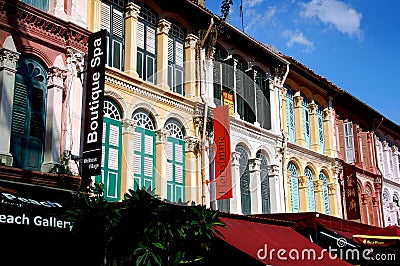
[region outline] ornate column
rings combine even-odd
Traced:
[[[13,166],[13,158],[10,152],[11,128],[14,94],[15,82],[16,64],[20,55],[17,51],[11,36],[8,36],[0,50],[0,87],[1,85],[0,94],[0,135],[2,139],[0,142],[0,165]]]
[[[184,140],[185,141],[186,177],[186,200],[195,202],[197,204],[201,204],[201,195],[202,191],[201,190],[202,186],[200,173],[201,167],[199,158],[200,152],[199,148],[200,140],[198,137],[186,136]]]
[[[101,21],[101,7],[102,1],[100,0],[89,0],[88,2],[87,17],[89,18],[88,21],[89,30],[93,31],[94,32],[99,31],[101,26],[100,27]]]
[[[249,171],[250,173],[249,188],[251,203],[251,214],[261,214],[262,212],[261,191],[261,184],[260,171],[261,160],[257,158],[252,158],[254,159],[249,159]]]
[[[61,129],[62,123],[63,103],[64,79],[66,75],[67,70],[52,66],[48,72],[48,77],[46,121],[46,135],[44,149],[44,155],[43,162],[41,170],[44,172],[48,172],[55,164],[61,164]]]
[[[364,161],[363,150],[362,128],[358,125],[356,125],[356,131],[357,147],[355,143],[356,159],[356,166],[357,164],[360,168],[365,169],[365,165]]]
[[[303,97],[298,93],[296,93],[294,97],[294,107],[295,119],[296,139],[296,144],[305,147],[306,145],[304,134],[304,129],[303,122],[304,124],[303,118],[303,114],[302,105]]]
[[[380,178],[378,178],[374,183],[374,194],[372,198],[374,213],[374,219],[375,225],[380,226],[384,226],[384,218],[382,215],[382,207],[381,209],[382,204],[381,197],[382,191],[382,187],[380,182]]]
[[[121,120],[122,124],[122,158],[126,158],[121,161],[121,195],[125,194],[129,189],[134,189],[134,171],[135,173],[134,164],[134,137],[136,125],[136,121],[129,118],[125,118]]]
[[[339,148],[339,134],[335,134],[335,130],[334,132],[332,117],[333,119],[333,109],[329,107],[324,109],[322,115],[323,115],[323,119],[324,135],[325,154],[330,157],[335,157],[334,137],[336,136],[336,139],[337,145]],[[336,122],[335,125],[337,129],[338,127],[337,123]]]
[[[61,139],[61,151],[69,150],[71,154],[78,156],[80,153],[80,147],[81,139],[83,135],[81,131],[82,127],[82,116],[83,108],[82,104],[83,90],[82,80],[80,79],[80,75],[84,70],[84,53],[71,47],[67,47],[66,60],[66,64],[67,70],[64,84],[63,107],[62,123],[61,130],[62,134]]]
[[[230,202],[231,212],[233,213],[240,214],[242,213],[241,204],[241,199],[240,180],[239,161],[240,157],[240,153],[233,150],[232,155],[232,191],[233,197]]]
[[[391,179],[392,178],[392,174],[390,168],[390,151],[389,153],[390,148],[388,143],[386,140],[382,142],[383,152],[383,158],[385,178]]]
[[[368,200],[369,196],[365,193],[362,193],[361,196],[361,204],[360,208],[361,216],[361,222],[366,224],[370,223],[368,221],[369,214],[368,216],[368,206],[367,208]]]
[[[312,150],[317,152],[321,152],[320,147],[319,138],[318,121],[317,114],[317,110],[318,106],[313,101],[309,104],[310,128],[310,132],[311,148]]]
[[[49,13],[60,19],[66,20],[67,16],[65,11],[64,0],[56,0],[52,1],[49,1],[50,3],[49,9]]]
[[[314,188],[315,202],[316,212],[325,213],[324,208],[324,202],[322,186],[323,186],[323,181],[318,179],[319,180],[314,180]]]
[[[140,11],[140,7],[132,2],[130,2],[126,5],[125,22],[125,48],[124,67],[124,71],[131,76],[136,78],[138,77],[137,68],[137,28],[138,18]]]
[[[374,143],[374,132],[371,132],[371,131],[367,133],[367,139],[368,155],[370,159],[371,164],[370,165],[370,169],[369,169],[372,173],[377,174],[377,172],[378,172],[376,167],[377,163],[376,158],[376,152]]]
[[[339,214],[339,205],[337,192],[337,188],[338,184],[335,182],[333,182],[328,184],[328,193],[329,199],[330,215],[337,217],[341,216],[341,214]],[[335,180],[334,178],[333,180]]]
[[[286,100],[287,92],[287,88],[283,87],[282,86],[280,93],[281,93],[282,111],[282,129],[281,129],[285,134],[286,137],[288,137],[289,132],[288,134],[287,115],[287,104]]]
[[[165,19],[161,19],[158,23],[157,32],[157,85],[165,89],[170,89],[168,85],[168,32],[172,24]]]
[[[87,8],[88,10],[87,5],[88,5],[87,1],[76,0],[72,0],[71,12],[70,19],[72,21],[76,24],[84,28],[88,27],[87,26],[87,15],[88,17]]]
[[[163,199],[167,199],[167,145],[168,137],[170,136],[170,132],[164,128],[156,130],[156,157],[157,155],[156,166],[156,194],[159,195]]]
[[[395,182],[398,183],[399,183],[400,179],[400,173],[399,164],[400,166],[399,157],[399,151],[397,146],[393,146],[392,149],[392,156],[394,171],[394,177],[393,177]]]
[[[185,56],[186,58],[184,64],[185,62],[185,77],[186,81],[185,86],[185,95],[190,98],[194,97],[199,96],[199,94],[196,90],[196,78],[195,74],[196,62],[196,56],[195,52],[196,46],[198,39],[198,37],[193,34],[189,34],[186,38],[185,45]]]
[[[300,208],[300,212],[307,212],[309,211],[309,207],[308,188],[308,177],[304,175],[300,175],[298,176],[299,180],[299,194]]]
[[[284,195],[281,185],[282,184],[279,179],[280,178],[279,171],[280,166],[278,165],[268,165],[268,173],[269,183],[270,195],[271,213],[285,212],[285,210],[281,208],[283,207],[284,209],[284,203],[281,201],[284,201],[283,197],[279,195]]]

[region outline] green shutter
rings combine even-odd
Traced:
[[[142,188],[151,189],[155,189],[155,175],[156,159],[155,154],[156,150],[155,143],[155,132],[141,127],[136,127],[134,137],[134,189]]]
[[[171,137],[168,138],[166,153],[167,157],[167,199],[172,202],[186,201],[185,192],[186,183],[185,176],[185,144],[183,140]]]
[[[104,196],[106,200],[111,201],[119,201],[121,192],[121,171],[122,141],[122,137],[121,130],[122,126],[120,121],[104,117],[103,121],[103,131],[102,140],[103,144],[102,149],[102,161],[101,165],[102,169],[102,174],[95,178],[96,182],[100,182],[104,184]]]

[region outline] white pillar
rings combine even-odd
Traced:
[[[233,213],[240,214],[242,213],[241,204],[241,199],[240,180],[239,161],[240,157],[240,153],[233,150],[232,155],[232,192],[233,196],[231,200],[230,201],[230,212]]]
[[[15,83],[16,63],[18,60],[20,53],[17,52],[13,41],[11,36],[6,38],[2,48],[0,50],[0,87],[0,134],[2,141],[0,141],[0,165],[12,166],[13,162],[13,158],[10,152],[11,128],[12,117],[13,107],[14,89]]]
[[[285,212],[284,211],[284,206],[282,202],[283,198],[282,183],[282,182],[279,177],[279,166],[277,165],[269,165],[268,168],[269,187],[270,191],[270,195],[271,213]]]
[[[250,193],[251,203],[251,214],[261,214],[262,212],[261,191],[261,183],[260,170],[261,160],[257,158],[252,158],[254,159],[249,159],[250,173],[249,189]]]

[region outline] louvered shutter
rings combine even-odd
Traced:
[[[315,202],[314,185],[314,180],[313,175],[310,169],[307,167],[305,171],[305,175],[307,176],[308,180],[308,191],[309,207],[309,211],[311,212],[315,212]]]
[[[107,4],[103,3],[102,2],[101,11],[101,29],[105,29],[107,32],[111,32],[111,6]]]
[[[369,153],[368,142],[368,133],[366,132],[361,132],[362,140],[362,149],[363,159],[365,164],[365,168],[368,169],[371,167],[371,162]]]
[[[346,160],[345,136],[344,131],[344,125],[343,120],[338,120],[338,126],[339,144],[340,155],[339,158],[345,160]]]
[[[346,161],[350,163],[354,162],[355,160],[354,146],[354,142],[353,127],[352,122],[345,122],[344,125],[345,146],[346,152]]]
[[[145,26],[142,22],[138,22],[137,25],[137,44],[138,48],[143,49],[144,49],[145,45]]]
[[[324,135],[324,126],[323,122],[322,111],[318,111],[317,114],[318,132],[318,137],[320,148],[320,152],[323,153],[325,152]]]
[[[155,29],[148,26],[146,28],[146,50],[150,53],[155,54],[156,46],[156,38]]]
[[[287,124],[289,137],[289,141],[292,143],[295,143],[295,126],[294,111],[294,107],[293,94],[288,90],[286,98],[286,105],[287,115],[286,113],[287,119]]]
[[[245,214],[250,214],[251,212],[251,202],[249,186],[249,167],[248,156],[247,152],[245,148],[239,145],[238,145],[235,150],[236,151],[240,153],[239,166],[240,181],[241,199],[242,213]]]
[[[319,179],[323,181],[322,188],[322,194],[324,205],[324,213],[328,215],[330,214],[330,205],[329,200],[328,187],[328,183],[327,178],[323,172],[321,172],[319,176]]]
[[[168,189],[167,194],[167,198],[169,201],[176,202],[180,201],[185,202],[185,164],[184,145],[184,141],[180,139],[169,137],[167,144],[167,183]]]
[[[292,212],[295,213],[296,213],[300,211],[299,192],[298,176],[297,171],[297,170],[294,164],[290,162],[288,165],[288,173],[290,180],[290,188],[291,196]]]

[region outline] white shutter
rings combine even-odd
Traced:
[[[175,181],[178,183],[183,183],[183,169],[181,165],[175,165]]]
[[[113,9],[113,19],[112,28],[112,32],[114,35],[119,37],[122,38],[123,36],[124,29],[123,24],[124,24],[123,13],[115,9]]]
[[[179,144],[176,144],[175,147],[175,161],[181,163],[183,162],[183,145]]]
[[[111,18],[111,8],[109,5],[102,3],[101,10],[101,29],[104,29],[108,31],[106,32],[110,32]]]
[[[345,142],[346,154],[346,158],[347,162],[354,162],[355,158],[354,149],[354,145],[353,128],[352,122],[347,122],[345,123],[344,124],[344,128]]]
[[[168,38],[168,61],[174,62],[174,40],[172,38]]]
[[[142,175],[141,174],[141,155],[137,154],[134,154],[134,174]]]
[[[109,138],[109,144],[115,146],[119,146],[119,127],[114,125],[110,125]]]
[[[141,140],[142,134],[138,132],[135,132],[134,135],[134,151],[139,151],[140,153],[141,149]]]
[[[144,157],[144,175],[150,177],[154,176],[153,175],[153,158],[151,157]]]
[[[149,155],[153,155],[153,136],[147,135],[145,135],[145,143],[144,147],[145,149],[145,153]]]
[[[176,59],[175,57],[176,61],[176,64],[179,66],[183,67],[183,61],[184,63],[183,56],[184,52],[183,47],[183,43],[178,42],[174,43],[176,44]]]
[[[155,54],[155,45],[156,47],[155,40],[156,42],[155,35],[155,29],[151,28],[152,27],[147,27],[146,45],[146,50],[151,53],[154,54]]]
[[[173,164],[171,162],[167,162],[167,175],[166,177],[167,181],[172,181],[173,179]]]
[[[138,22],[137,27],[137,46],[142,49],[144,49],[144,24],[140,22]]]
[[[103,131],[102,136],[102,143],[105,143],[105,139],[106,129],[106,125],[103,121],[103,129],[102,133]]]
[[[167,143],[166,156],[168,160],[172,160],[173,158],[173,143],[169,141]]]
[[[108,168],[114,170],[118,170],[118,163],[119,165],[118,158],[118,149],[113,148],[109,148],[108,157]]]
[[[102,146],[102,152],[101,163],[101,167],[104,167],[104,162],[105,152],[105,148],[106,147]]]

